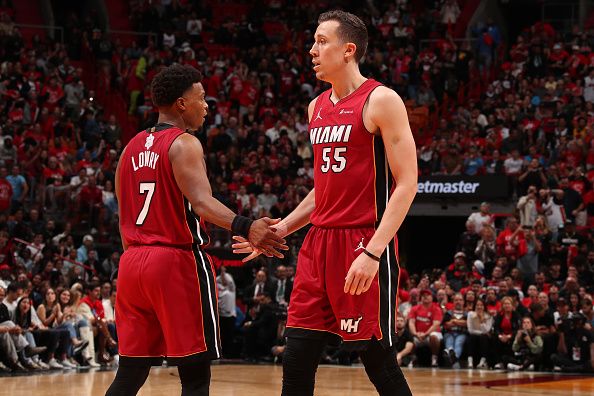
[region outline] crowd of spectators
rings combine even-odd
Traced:
[[[286,217],[313,188],[312,151],[308,140],[307,104],[326,87],[314,78],[308,53],[320,8],[315,1],[271,1],[263,8],[240,3],[234,17],[222,18],[213,7],[185,1],[131,1],[134,29],[157,33],[128,41],[108,36],[90,19],[68,14],[65,34],[67,45],[35,37],[27,44],[14,24],[10,2],[2,0],[0,7],[0,289],[0,344],[5,370],[64,368],[118,361],[113,311],[120,246],[117,228],[117,204],[113,192],[114,170],[123,147],[121,120],[104,112],[93,89],[96,85],[105,98],[122,94],[129,114],[139,121],[138,129],[154,124],[156,115],[149,93],[150,81],[162,68],[176,61],[200,68],[210,108],[205,128],[197,133],[204,147],[214,196],[241,215]],[[473,27],[471,40],[455,41],[452,34],[464,0],[397,0],[391,4],[366,8],[363,17],[369,27],[370,45],[361,71],[393,88],[406,100],[418,148],[420,173],[458,175],[507,174],[518,211],[498,230],[487,204],[470,217],[453,264],[420,274],[403,274],[398,326],[401,331],[398,359],[401,364],[462,365],[485,367],[591,369],[592,292],[594,256],[590,228],[594,214],[593,68],[591,48],[594,35],[577,30],[563,35],[544,23],[530,27],[507,44],[492,20]],[[283,358],[282,332],[295,269],[295,260],[304,232],[299,232],[289,242],[292,249],[283,262],[260,259],[240,269],[222,266],[217,280],[224,356],[254,360]],[[357,357],[331,346],[323,360],[349,364]],[[214,227],[210,230],[214,248],[229,248],[230,235]],[[93,56],[96,84],[86,85],[88,69],[79,61],[82,53]]]

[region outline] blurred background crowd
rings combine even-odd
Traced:
[[[58,28],[47,31],[26,23],[36,15],[29,1],[0,0],[0,299],[0,368],[6,372],[47,369],[62,369],[117,364],[117,335],[114,312],[119,256],[118,209],[113,182],[119,155],[131,135],[156,123],[156,112],[150,97],[150,81],[162,68],[177,61],[201,69],[210,110],[204,128],[196,133],[204,146],[214,197],[243,216],[283,218],[293,210],[313,187],[313,157],[308,135],[307,104],[327,87],[315,79],[308,54],[318,14],[333,5],[304,0],[218,3],[209,1],[169,0],[103,1],[107,10],[97,10],[84,1],[74,8],[58,2],[50,7]],[[592,230],[594,223],[594,31],[582,20],[559,25],[534,17],[506,26],[501,19],[477,15],[482,0],[394,0],[390,2],[367,2],[363,8],[341,1],[340,5],[362,16],[369,29],[369,48],[361,67],[362,73],[396,90],[405,101],[417,145],[420,176],[472,176],[505,175],[510,189],[505,213],[492,213],[489,201],[479,204],[475,212],[467,212],[466,230],[449,230],[461,234],[453,255],[409,273],[403,260],[398,325],[401,330],[398,361],[405,365],[546,370],[592,371],[594,356],[592,296],[594,292],[594,256]],[[212,226],[210,252],[218,269],[219,312],[225,358],[278,362],[284,349],[282,335],[300,245],[307,228],[288,238],[291,249],[284,260],[260,258],[244,265],[230,252],[230,233]],[[352,364],[358,357],[332,345],[324,356],[325,362]],[[531,4],[537,17],[541,8]],[[112,28],[106,30],[105,13]]]

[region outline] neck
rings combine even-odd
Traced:
[[[366,77],[362,76],[356,64],[350,65],[350,64],[331,81],[332,87],[332,93],[331,97],[336,100],[339,100],[349,95],[362,85],[367,79]]]
[[[158,123],[164,123],[169,124],[183,130],[187,130],[188,127],[183,119],[180,114],[175,112],[171,110],[171,107],[166,109],[159,109]]]

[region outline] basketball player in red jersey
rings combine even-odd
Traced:
[[[287,340],[283,363],[283,396],[313,395],[316,369],[324,347],[331,337],[340,337],[346,348],[358,350],[367,373],[380,395],[403,396],[412,394],[396,360],[396,317],[399,270],[395,235],[411,205],[417,189],[417,171],[416,150],[403,101],[394,91],[360,74],[358,63],[365,53],[367,45],[367,28],[357,16],[341,11],[331,11],[320,15],[311,52],[316,77],[331,84],[332,88],[324,92],[311,102],[308,109],[310,139],[313,147],[315,168],[314,189],[289,216],[273,227],[283,237],[312,222],[312,226],[299,253],[295,282],[288,310]],[[247,260],[259,254],[245,239],[236,238],[240,243],[233,244],[236,252],[251,253]]]
[[[119,341],[120,365],[107,395],[135,395],[145,381],[153,364],[160,364],[165,357],[170,365],[178,365],[183,395],[209,395],[210,360],[220,358],[220,349],[215,274],[210,258],[202,249],[209,241],[204,229],[205,220],[244,236],[268,255],[282,256],[279,250],[286,249],[283,239],[270,230],[269,226],[278,222],[266,218],[255,221],[236,215],[213,197],[207,177],[202,147],[198,139],[190,133],[202,126],[208,107],[205,101],[200,72],[190,66],[172,65],[156,76],[151,86],[153,101],[159,108],[158,124],[136,135],[124,149],[116,173],[116,191],[120,208],[120,229],[125,252],[120,259],[116,313]]]

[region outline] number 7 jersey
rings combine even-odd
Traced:
[[[185,132],[177,127],[162,123],[139,133],[128,143],[120,159],[119,170],[120,191],[119,202],[119,210],[121,235],[128,245],[161,245],[188,249],[196,245],[208,245],[208,236],[204,230],[204,223],[193,211],[189,202],[178,187],[169,158],[169,149],[175,139]]]
[[[315,208],[310,218],[313,225],[326,228],[343,228],[374,227],[381,220],[393,185],[393,180],[386,158],[382,138],[367,131],[363,121],[363,109],[371,92],[381,84],[372,79],[368,79],[352,93],[334,104],[330,99],[331,89],[319,95],[314,108],[309,126],[310,139],[313,149],[314,165]]]

